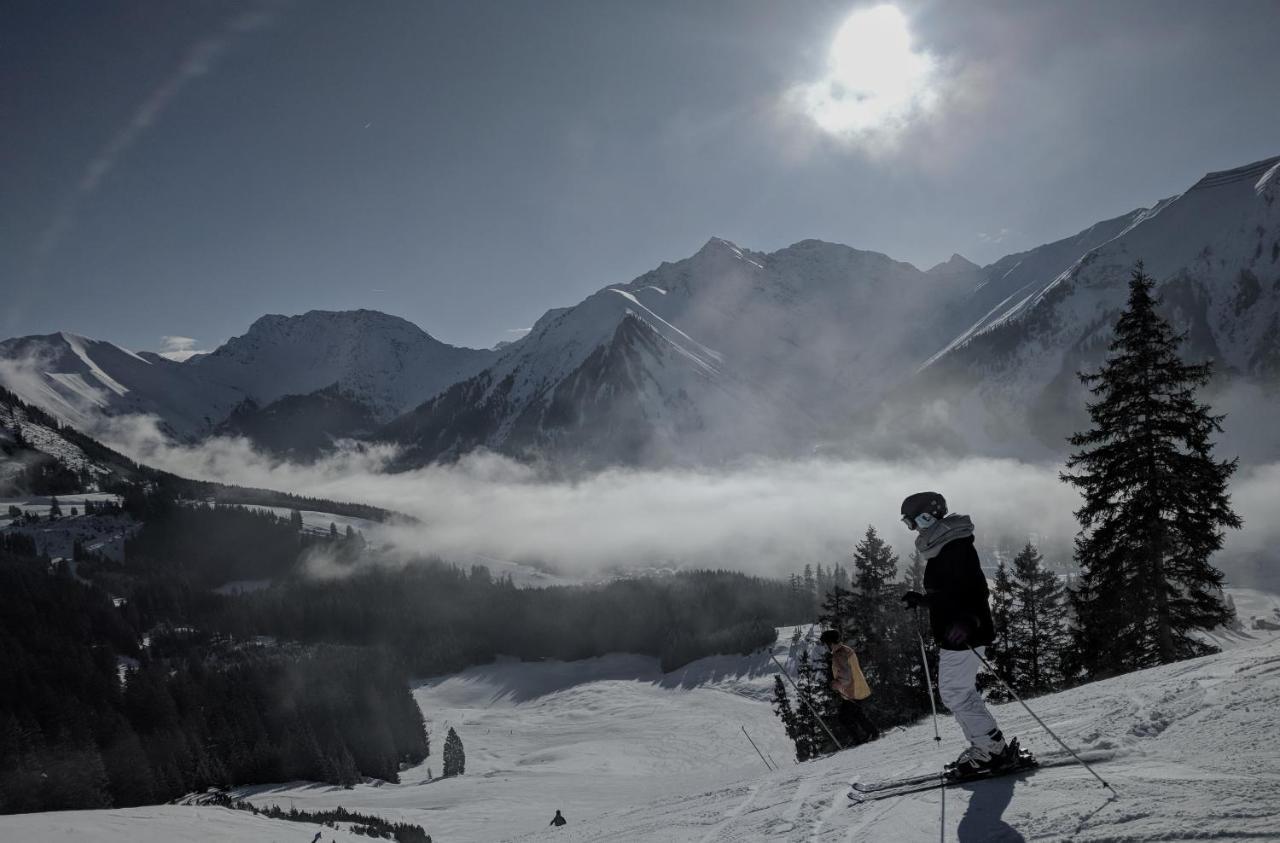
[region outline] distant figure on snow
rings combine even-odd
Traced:
[[[948,514],[946,501],[938,492],[921,492],[908,496],[901,505],[901,516],[908,529],[916,532],[915,549],[926,565],[923,581],[925,592],[908,591],[901,598],[908,608],[928,607],[933,636],[939,648],[938,691],[943,703],[951,710],[970,745],[949,768],[961,775],[979,773],[1014,763],[1018,753],[1017,739],[1007,742],[976,686],[976,676],[981,664],[979,657],[994,640],[994,626],[989,603],[989,588],[975,548],[974,525],[968,515]]]
[[[860,702],[872,694],[862,672],[856,655],[852,648],[841,642],[839,633],[835,630],[825,630],[820,637],[821,643],[826,646],[831,654],[831,674],[830,687],[842,696],[837,715],[840,725],[860,743],[876,739],[881,736],[878,728],[872,723],[863,710]]]
[[[549,825],[557,827],[567,824],[567,820],[562,816],[561,812],[558,808],[555,815]]]

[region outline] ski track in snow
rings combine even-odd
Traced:
[[[1231,648],[1219,654],[1110,679],[1029,701],[1038,714],[1076,750],[1113,753],[1095,768],[1119,793],[1115,798],[1082,768],[1072,765],[859,804],[847,800],[848,784],[932,772],[960,751],[961,737],[951,718],[942,715],[943,744],[935,744],[929,718],[871,744],[798,765],[767,702],[774,673],[767,653],[707,659],[666,675],[652,658],[618,655],[572,663],[503,661],[420,683],[413,692],[428,720],[434,752],[425,765],[403,772],[401,785],[369,781],[350,790],[304,782],[245,788],[237,793],[258,804],[311,809],[337,806],[421,825],[438,841],[546,840],[593,841],[1016,841],[1280,840],[1280,632],[1245,629],[1229,637]],[[227,826],[202,818],[203,837],[189,837],[190,807],[160,806],[139,809],[0,817],[0,840],[310,840],[314,827],[281,823],[269,833],[238,837],[246,818],[225,811]],[[1036,753],[1060,750],[1016,702],[994,707],[1002,728]],[[428,780],[427,769],[439,772],[443,735],[451,725],[462,735],[467,755],[467,774],[448,780]],[[1233,592],[1239,606],[1266,617],[1280,601],[1267,594]],[[781,768],[768,773],[739,730],[740,723]],[[785,662],[791,631],[784,629],[774,653]],[[570,824],[555,830],[546,825],[558,807]]]

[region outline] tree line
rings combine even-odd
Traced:
[[[105,591],[72,577],[66,565],[5,551],[0,551],[0,709],[0,813],[134,805],[168,800],[206,787],[269,782],[303,778],[351,785],[364,774],[395,781],[400,764],[421,762],[429,750],[422,717],[408,692],[406,674],[379,650],[367,648],[255,646],[185,628],[138,628]]]

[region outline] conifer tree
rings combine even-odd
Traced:
[[[1006,563],[1001,559],[997,567],[990,598],[993,623],[994,642],[987,650],[992,662],[999,674],[1017,688],[1017,684],[1014,679],[1015,647],[1012,634],[1012,618],[1014,610],[1014,587]],[[984,672],[978,678],[980,688],[987,691],[993,699],[1004,699],[1007,695],[1001,684]]]
[[[1081,491],[1085,503],[1075,514],[1081,526],[1074,553],[1082,575],[1072,598],[1078,622],[1076,641],[1080,663],[1093,675],[1108,675],[1197,655],[1206,650],[1190,633],[1225,623],[1232,616],[1221,595],[1222,573],[1210,564],[1210,556],[1222,546],[1224,528],[1238,528],[1242,523],[1231,507],[1226,485],[1238,462],[1213,459],[1211,436],[1220,431],[1222,418],[1196,399],[1196,390],[1210,380],[1212,363],[1186,364],[1177,356],[1181,339],[1155,311],[1154,283],[1139,263],[1131,275],[1127,307],[1117,322],[1108,358],[1099,372],[1079,375],[1096,399],[1088,404],[1093,427],[1069,438],[1075,449],[1061,478]]]
[[[819,608],[818,625],[833,629],[840,633],[842,638],[856,625],[854,615],[854,594],[848,590],[835,586],[826,592],[825,596]]]
[[[1038,694],[1056,690],[1064,679],[1063,660],[1070,643],[1067,622],[1068,609],[1065,588],[1055,573],[1047,568],[1039,551],[1031,542],[1027,543],[1013,561],[1013,608],[1011,623],[1016,641],[1015,658],[1017,662],[1014,673],[1028,692]]]
[[[454,729],[450,727],[447,734],[443,751],[443,777],[450,777],[463,774],[465,770],[465,754],[462,742]]]
[[[773,702],[773,709],[775,714],[781,721],[787,735],[795,744],[797,761],[804,761],[809,757],[802,750],[801,731],[797,716],[791,704],[782,675],[775,675],[775,682]]]
[[[868,525],[864,538],[856,545],[853,559],[854,565],[852,609],[857,632],[857,640],[863,649],[875,650],[890,637],[890,613],[897,609],[889,606],[889,600],[897,600],[897,595],[890,594],[890,587],[897,575],[898,557],[872,526]]]

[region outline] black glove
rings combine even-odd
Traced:
[[[960,620],[952,624],[948,630],[946,636],[946,641],[953,646],[963,647],[967,645],[975,630],[975,626],[967,620]]]
[[[926,595],[916,591],[908,591],[902,595],[901,599],[907,608],[914,609],[923,606],[927,606],[929,601]]]

